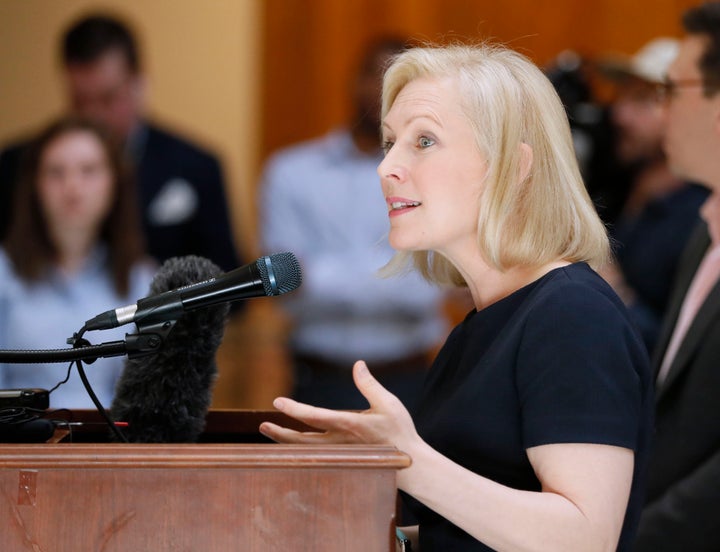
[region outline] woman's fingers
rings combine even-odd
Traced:
[[[259,426],[260,433],[273,440],[279,443],[292,444],[308,444],[329,443],[328,438],[326,433],[310,432],[300,432],[292,429],[286,428],[270,422],[264,422]]]
[[[353,367],[353,376],[355,384],[358,389],[368,401],[372,410],[382,410],[382,405],[390,398],[396,398],[388,390],[384,388],[372,374],[364,360],[357,360]]]
[[[319,431],[300,432],[268,422],[261,423],[260,432],[270,438],[281,443],[301,443],[305,444],[318,443],[332,444],[337,443],[351,443],[388,442],[392,441],[392,425],[398,421],[392,419],[394,415],[405,413],[402,403],[388,391],[373,377],[364,361],[357,361],[353,367],[353,377],[356,385],[372,406],[369,410],[362,413],[321,408],[306,404],[284,397],[278,397],[273,403],[276,409],[291,417]],[[388,412],[392,412],[390,419],[386,420]]]
[[[272,403],[278,410],[289,416],[319,431],[300,432],[284,428],[277,429],[276,425],[261,426],[261,431],[271,438],[286,443],[319,443],[332,444],[365,442],[361,436],[363,423],[363,414],[351,411],[339,411],[316,407],[295,401],[281,396]]]
[[[349,416],[356,415],[356,413],[335,410],[318,407],[295,401],[285,397],[278,397],[273,402],[273,406],[278,410],[289,416],[298,420],[312,427],[323,430],[329,430],[334,429],[341,425]]]
[[[353,367],[353,377],[357,387],[370,404],[370,411],[378,414],[390,416],[394,418],[401,418],[405,417],[406,409],[398,397],[386,389],[372,374],[365,362],[360,360],[355,363]]]
[[[351,431],[347,431],[337,428],[329,428],[325,431],[310,431],[304,432],[280,426],[270,422],[264,422],[259,426],[260,433],[277,442],[287,444],[337,444],[360,443],[365,442]]]

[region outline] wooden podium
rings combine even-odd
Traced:
[[[0,444],[0,551],[81,552],[85,551],[112,552],[313,551],[375,552],[395,550],[396,470],[409,466],[409,457],[389,446],[312,446],[267,444],[209,443],[182,445],[87,443],[59,443],[23,445]],[[263,418],[262,413],[236,413],[218,418],[252,419]],[[279,413],[269,413],[264,419],[277,419]]]

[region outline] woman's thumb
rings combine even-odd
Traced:
[[[353,369],[353,377],[356,386],[372,406],[373,402],[373,399],[378,397],[378,392],[384,389],[371,373],[366,363],[362,359],[355,362]]]

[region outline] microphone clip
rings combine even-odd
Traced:
[[[84,338],[78,332],[74,332],[72,337],[67,339],[66,343],[72,346],[73,349],[87,348],[92,346],[91,342]],[[95,362],[98,357],[89,357],[82,360],[87,364],[91,364]]]
[[[21,362],[25,360],[31,362],[56,362],[69,360],[73,361],[81,360],[87,364],[92,364],[97,358],[127,355],[130,359],[155,354],[160,350],[165,340],[176,324],[177,320],[165,320],[152,323],[138,324],[138,334],[125,334],[125,340],[93,345],[77,331],[65,341],[73,348],[68,350],[42,351],[0,351],[0,361]],[[5,359],[4,352],[11,356]]]
[[[166,320],[147,324],[136,323],[138,330],[138,334],[126,334],[125,339],[128,358],[136,358],[157,353],[161,348],[165,340],[177,323],[177,320]]]

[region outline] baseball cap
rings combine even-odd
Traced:
[[[599,62],[598,67],[605,76],[614,80],[621,80],[633,77],[652,83],[663,83],[669,67],[677,55],[679,47],[679,41],[673,38],[665,37],[660,37],[650,41],[632,56],[623,56],[619,55],[609,56]]]

